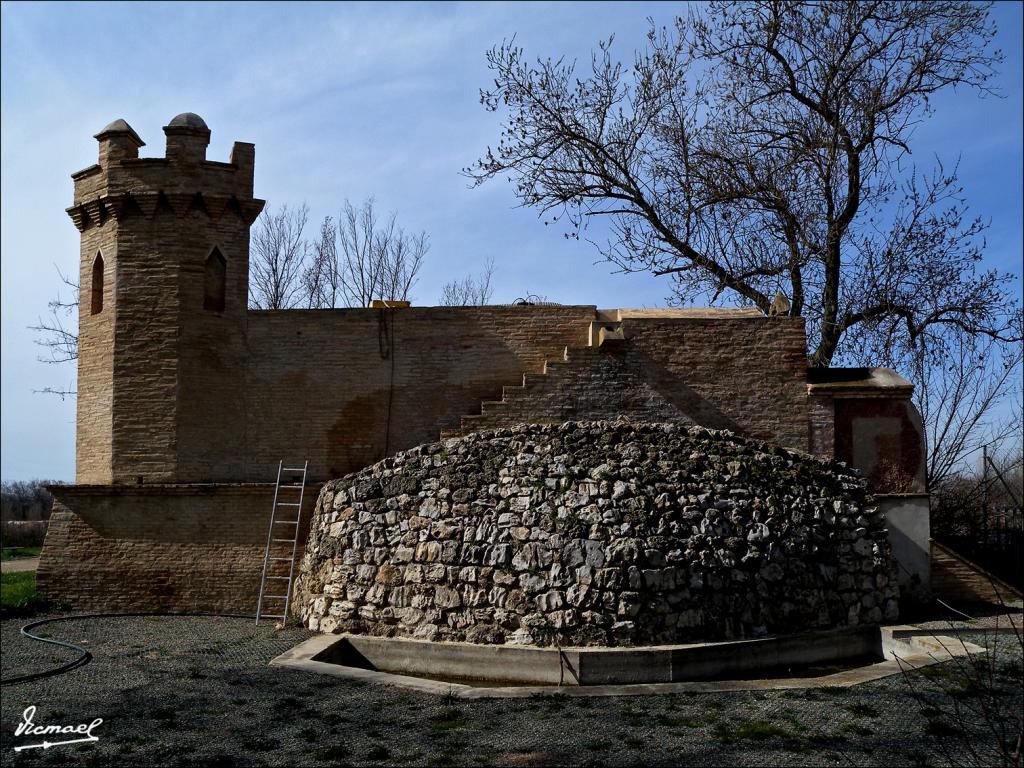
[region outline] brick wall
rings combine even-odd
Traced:
[[[442,429],[457,426],[462,415],[479,410],[481,400],[500,397],[503,385],[520,383],[524,372],[541,372],[545,361],[561,356],[566,345],[585,345],[594,306],[539,306],[535,307],[483,307],[326,310],[249,313],[249,367],[245,389],[247,422],[246,480],[265,480],[281,458],[310,460],[311,477],[323,480],[352,472],[397,451],[438,439]]]
[[[740,319],[634,319],[623,321],[625,341],[607,342],[601,347],[569,348],[566,358],[548,365],[546,376],[528,376],[525,387],[506,389],[504,401],[485,404],[480,415],[462,419],[463,431],[504,426],[525,422],[626,418],[638,420],[694,423],[772,441],[801,450],[808,450],[808,426],[804,333],[802,319],[744,318]]]
[[[88,218],[82,218],[79,284],[80,288],[78,354],[76,440],[76,470],[78,482],[107,483],[112,481],[113,366],[115,300],[114,288],[117,265],[116,233],[114,226],[103,227]],[[92,299],[94,284],[94,266],[97,255],[103,259],[102,309],[94,314]]]
[[[176,484],[133,487],[89,486],[53,487],[55,503],[37,574],[39,592],[80,609],[115,611],[137,610],[255,612],[261,568],[274,490],[273,485],[227,485],[209,486]],[[302,543],[305,539],[318,488],[311,487],[304,498]]]

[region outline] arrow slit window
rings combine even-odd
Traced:
[[[91,303],[90,308],[93,315],[100,313],[103,309],[104,289],[104,261],[100,253],[97,253],[92,267],[91,288]]]
[[[225,307],[226,275],[226,260],[217,248],[214,248],[206,260],[204,275],[204,299],[203,306],[205,310],[222,312]]]

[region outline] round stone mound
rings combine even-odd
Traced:
[[[304,623],[311,629],[452,641],[590,646],[663,644],[747,638],[882,621],[897,616],[896,589],[883,517],[873,505],[865,480],[841,463],[826,462],[768,443],[685,425],[608,422],[567,423],[556,425],[528,425],[482,432],[417,447],[325,485],[318,499],[295,593]]]

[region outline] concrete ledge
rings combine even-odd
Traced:
[[[701,680],[731,676],[743,676],[752,671],[778,670],[855,658],[883,657],[877,627],[861,627],[740,641],[645,647],[590,648],[586,647],[560,649],[510,645],[484,645],[462,642],[434,642],[402,638],[385,638],[346,634],[317,653],[313,660],[393,673],[518,684],[589,685],[616,684],[651,684]]]
[[[837,644],[831,658],[836,661],[851,657],[838,655],[844,649],[858,650],[870,646],[879,662],[818,677],[757,678],[756,663],[797,655],[803,649],[811,654],[800,658],[801,664],[812,664],[824,643],[813,643],[837,632],[768,639],[785,651],[776,657],[767,652],[768,641],[649,647],[633,649],[558,649],[442,643],[345,635],[321,635],[310,639],[270,661],[271,665],[337,677],[399,686],[423,692],[468,699],[534,696],[538,695],[605,696],[644,695],[663,693],[795,689],[855,685],[983,650],[979,646],[912,627],[862,629]],[[714,680],[680,680],[683,669],[672,662],[689,654],[698,659],[732,658],[750,669],[752,679]],[[449,677],[451,681],[429,679],[396,669],[392,665],[438,669],[446,664],[458,674],[419,673],[431,677]],[[702,667],[691,658],[689,668],[697,673],[712,674],[713,664]],[[500,679],[528,684],[487,686],[477,682]],[[529,682],[553,678],[557,666],[559,679],[538,686]],[[468,685],[457,681],[474,677],[478,684]],[[477,677],[470,670],[483,670],[486,677]],[[376,665],[391,667],[389,672]],[[715,652],[707,657],[708,647]]]

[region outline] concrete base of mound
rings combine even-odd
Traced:
[[[321,635],[310,639],[270,661],[272,665],[352,679],[360,679],[464,698],[515,697],[557,692],[572,695],[635,695],[689,691],[778,689],[853,685],[983,650],[978,646],[908,626],[892,627],[866,627],[733,642],[627,648],[548,648],[447,643],[350,635]]]

